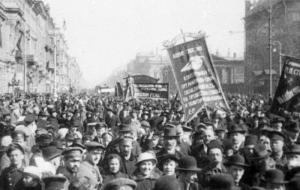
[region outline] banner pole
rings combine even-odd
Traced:
[[[205,48],[208,54],[208,59],[209,57],[212,68],[213,71],[215,76],[216,76],[217,83],[219,87],[219,89],[224,100],[225,104],[227,108],[230,112],[231,114],[231,111],[224,94],[219,78],[215,67],[213,63],[213,60],[211,55],[209,51],[208,52],[208,48],[205,40],[205,47]],[[203,38],[205,39],[205,37]]]

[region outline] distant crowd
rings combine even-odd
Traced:
[[[57,97],[46,95],[29,94],[20,96],[6,95],[0,96],[0,190],[238,190],[300,190],[300,134],[299,118],[288,114],[281,116],[269,113],[270,102],[258,96],[232,95],[227,96],[230,111],[202,108],[191,121],[187,122],[185,116],[183,107],[178,99],[164,100],[131,100],[127,101],[114,97],[82,94],[76,95],[64,94]]]

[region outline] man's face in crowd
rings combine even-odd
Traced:
[[[222,151],[218,148],[214,148],[210,149],[208,154],[211,161],[215,163],[221,163],[223,160],[223,156]]]
[[[164,137],[164,147],[168,150],[172,150],[176,148],[177,142],[177,138],[175,137]]]
[[[186,171],[184,174],[185,181],[189,183],[195,183],[197,180],[197,173],[194,171]]]
[[[92,164],[97,165],[101,159],[103,151],[102,149],[95,149],[97,150],[92,150],[88,152],[88,156],[92,159],[89,159],[94,163]]]
[[[170,159],[168,160],[166,160],[163,165],[163,173],[166,175],[174,175],[175,173],[175,169],[177,165],[175,161]]]
[[[98,136],[101,137],[105,131],[105,128],[103,127],[97,127],[96,130]]]
[[[271,145],[270,138],[265,135],[261,135],[259,139],[259,143],[264,145],[267,150],[271,150]]]
[[[112,140],[112,136],[108,134],[107,134],[103,136],[103,143],[104,145],[108,145]]]
[[[120,147],[120,151],[122,155],[126,157],[131,155],[132,150],[133,146],[132,141],[130,140],[123,140],[125,141],[121,142]]]
[[[82,158],[80,157],[73,157],[65,160],[65,165],[67,169],[73,173],[77,173],[79,169],[81,162]]]
[[[273,128],[277,131],[282,131],[282,128],[283,124],[284,123],[278,122],[273,124]]]
[[[61,157],[59,156],[55,158],[50,161],[51,164],[57,169],[60,165],[61,161]]]
[[[213,130],[211,129],[206,129],[203,134],[203,140],[206,145],[210,143],[211,141],[215,139],[215,135]]]
[[[271,148],[274,153],[281,152],[283,151],[284,142],[281,140],[275,140],[275,139],[271,141]]]
[[[15,166],[19,166],[22,165],[24,158],[25,158],[23,152],[21,150],[18,149],[11,151],[12,152],[8,155],[11,163],[11,164]]]
[[[249,156],[254,154],[254,151],[255,145],[248,145],[244,147],[245,154]]]
[[[243,133],[237,132],[235,132],[231,134],[230,137],[233,144],[238,145],[239,145],[244,142],[245,138],[245,135]]]
[[[266,171],[270,169],[275,169],[276,165],[275,161],[272,158],[268,157],[267,158],[261,159],[254,162],[255,166],[255,167],[258,171],[262,172]]]
[[[235,183],[238,184],[243,176],[244,174],[244,168],[240,166],[230,166],[229,168],[229,172],[232,176],[234,180]]]

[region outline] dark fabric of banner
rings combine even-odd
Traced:
[[[148,83],[146,84],[134,84],[134,93],[135,91],[134,97],[140,99],[155,99],[168,100],[169,94],[169,84],[167,83],[151,83],[153,84]]]
[[[300,59],[294,58],[295,57],[284,56],[283,59],[283,63],[284,63],[282,71],[278,85],[275,93],[270,111],[272,113],[280,115],[285,115],[290,113],[299,115],[300,113]]]
[[[175,77],[178,90],[184,108],[186,120],[188,121],[194,117],[202,108],[210,109],[212,110],[219,109],[228,110],[228,106],[223,94],[221,87],[219,84],[218,78],[208,51],[205,39],[201,38],[181,44],[175,46],[168,49],[168,51],[171,61],[172,69]]]

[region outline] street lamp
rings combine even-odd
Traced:
[[[268,1],[269,5],[269,14],[268,25],[269,45],[269,75],[270,79],[269,77],[270,87],[270,93],[269,91],[271,98],[273,94],[272,89],[272,84],[273,86],[272,81],[273,83],[272,78],[272,47],[271,49],[272,41],[272,1],[270,0]]]
[[[277,44],[279,48],[279,74],[281,74],[282,64],[282,43],[279,41],[275,41],[274,40],[273,45],[276,45]]]

